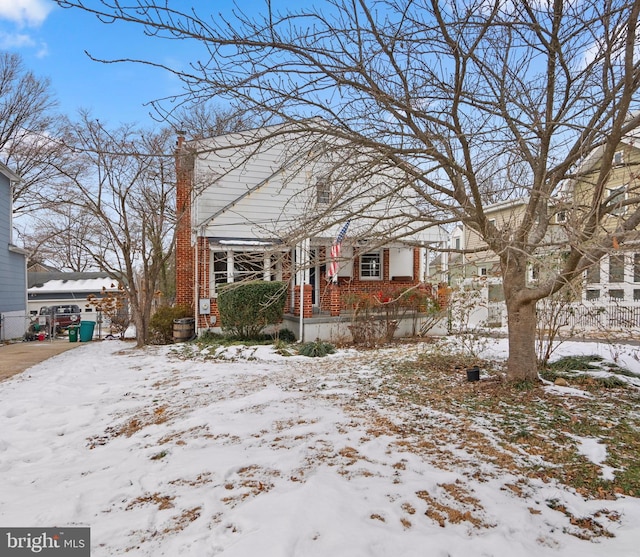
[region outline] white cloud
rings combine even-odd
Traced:
[[[10,20],[20,25],[33,26],[40,25],[46,18],[53,8],[53,3],[49,0],[0,0],[0,19]]]
[[[0,32],[0,50],[12,50],[17,48],[26,47],[31,47],[35,45],[34,41],[32,37],[28,35],[19,33],[6,33]]]

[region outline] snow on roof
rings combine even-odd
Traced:
[[[104,288],[109,291],[118,291],[118,283],[111,278],[104,277],[100,278],[68,280],[55,279],[47,281],[42,284],[33,286],[28,289],[28,293],[63,292],[100,292]]]

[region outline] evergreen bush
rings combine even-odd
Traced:
[[[223,331],[241,339],[257,339],[267,325],[279,323],[283,316],[287,292],[287,283],[279,281],[253,281],[249,282],[228,284],[220,288],[217,301]]]
[[[330,343],[317,339],[316,341],[303,344],[298,350],[298,354],[309,357],[323,357],[329,354],[332,354],[336,352],[336,348]]]

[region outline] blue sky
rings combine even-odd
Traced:
[[[88,59],[85,50],[97,57],[106,59],[122,57],[174,61],[185,64],[198,58],[195,47],[182,41],[166,41],[145,37],[139,27],[118,23],[111,25],[102,23],[89,14],[80,10],[60,8],[50,0],[0,0],[0,50],[20,53],[26,68],[33,71],[38,77],[48,77],[62,112],[73,117],[80,107],[90,109],[95,117],[116,126],[120,122],[150,124],[149,107],[143,106],[145,102],[181,92],[181,84],[168,73],[145,66],[130,64],[102,64]],[[178,0],[175,5],[185,10],[191,7],[204,14],[231,10],[232,1],[190,0]],[[240,1],[243,8],[261,9],[267,3],[260,0]],[[281,0],[280,7],[288,2]]]

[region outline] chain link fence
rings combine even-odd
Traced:
[[[23,312],[7,312],[0,314],[0,341],[6,341],[24,338],[26,329],[28,329],[30,321],[30,317]]]
[[[95,323],[94,332],[94,338],[103,338],[112,333],[110,320],[100,312],[71,313],[66,312],[41,315],[26,315],[22,312],[6,312],[0,314],[0,342],[20,340],[32,341],[41,340],[50,340],[67,336],[69,326],[79,326],[82,321],[90,321]]]

